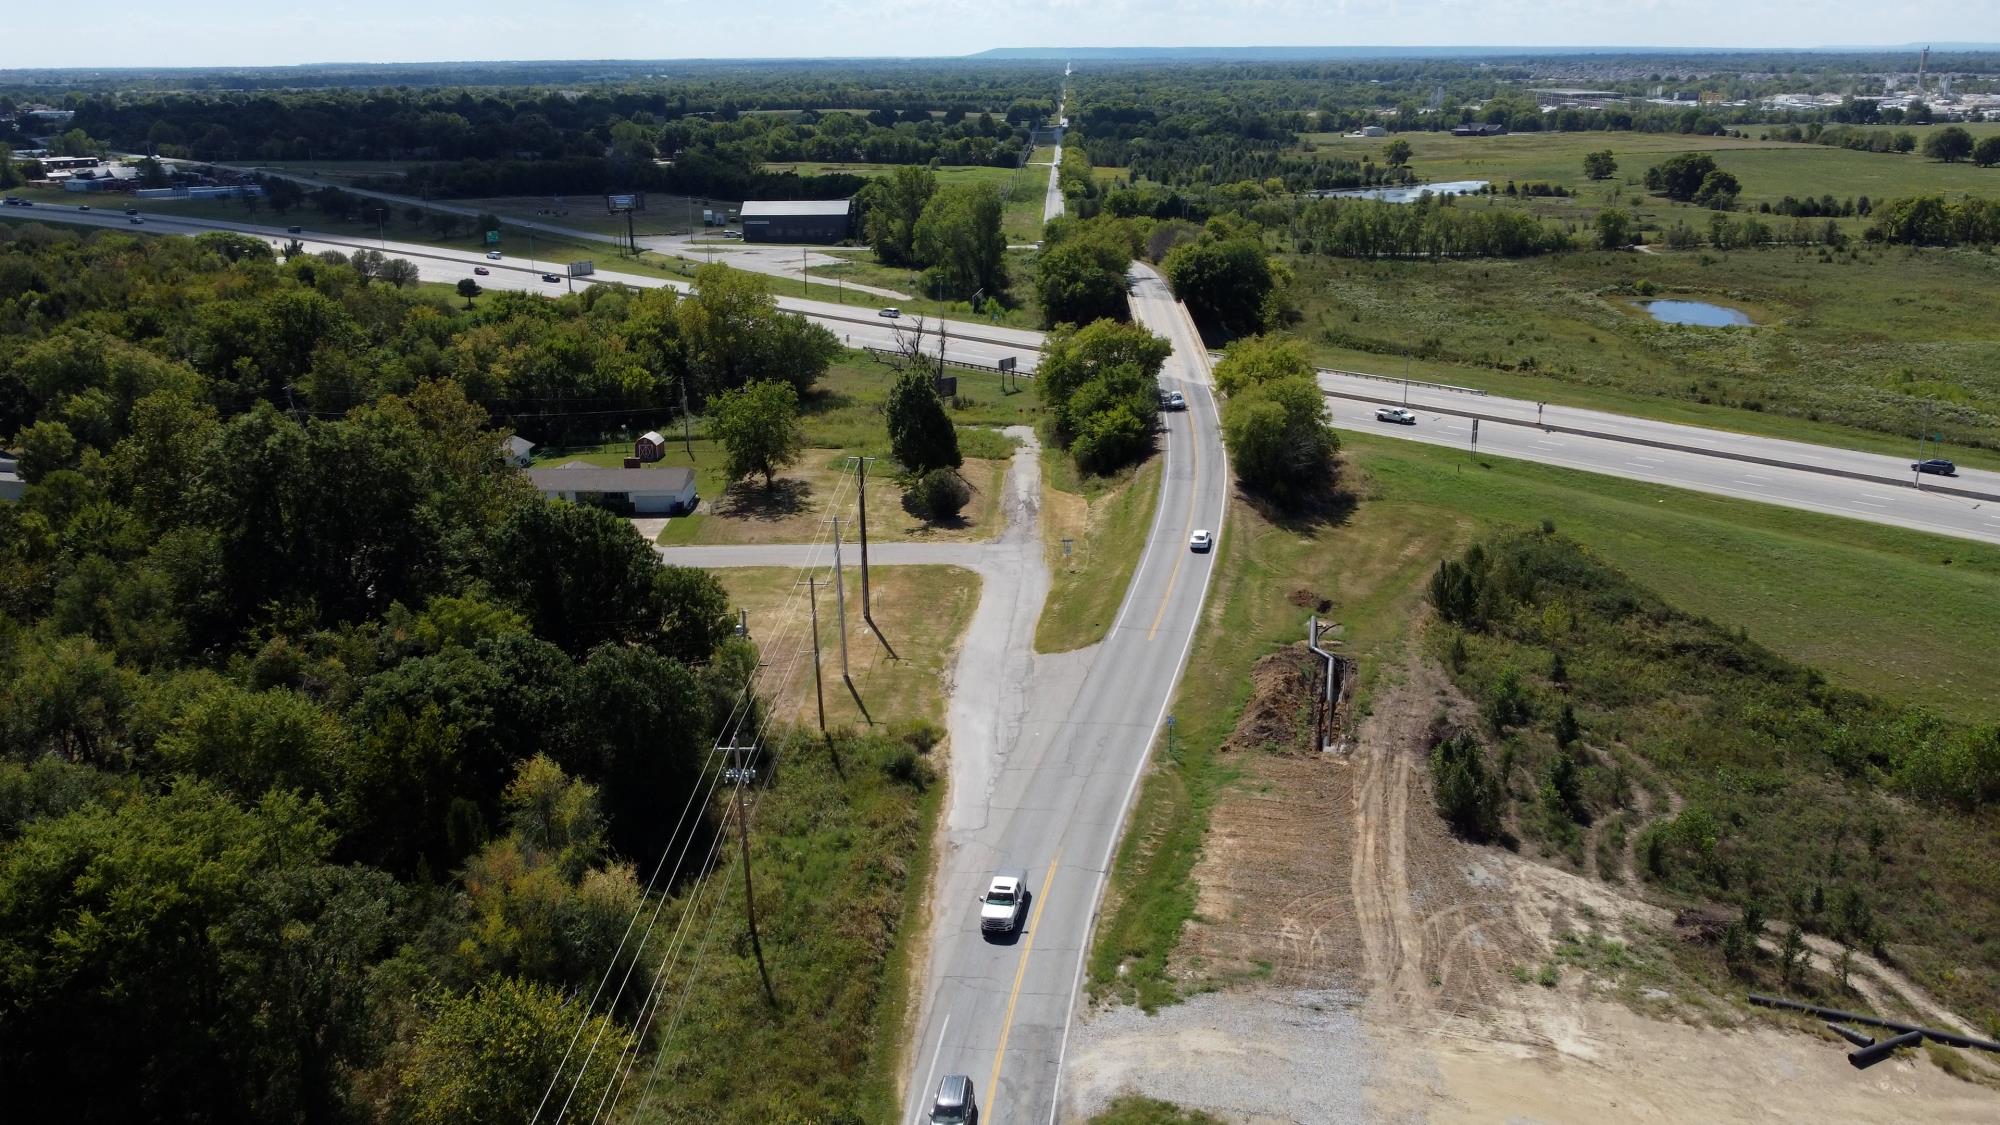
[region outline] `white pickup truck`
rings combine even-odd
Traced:
[[[981,900],[980,922],[983,933],[1011,933],[1021,924],[1026,906],[1027,895],[1025,870],[1011,869],[995,873]]]

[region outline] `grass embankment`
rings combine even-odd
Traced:
[[[1786,657],[1823,668],[1836,684],[1926,706],[1968,722],[2000,720],[2000,666],[1988,658],[1990,639],[2000,627],[2000,549],[1828,517],[1498,458],[1471,467],[1456,452],[1350,433],[1344,436],[1343,484],[1356,506],[1323,519],[1276,523],[1240,499],[1232,502],[1208,609],[1172,710],[1180,717],[1173,755],[1161,754],[1143,784],[1117,858],[1089,969],[1092,991],[1153,1007],[1180,995],[1165,966],[1197,899],[1190,878],[1206,833],[1209,811],[1235,770],[1216,754],[1248,698],[1250,666],[1276,647],[1301,639],[1308,612],[1291,600],[1296,593],[1331,599],[1345,653],[1360,660],[1363,708],[1378,667],[1403,642],[1427,578],[1440,558],[1493,529],[1533,525],[1543,518],[1683,607],[1735,627]]]
[[[828,729],[896,724],[920,720],[942,725],[945,717],[947,668],[979,598],[980,580],[974,572],[951,566],[883,566],[871,568],[870,579],[874,620],[881,632],[879,639],[863,618],[859,572],[852,564],[845,573],[846,633],[853,693],[842,680],[838,600],[831,573],[820,573],[817,598],[822,679]],[[747,610],[751,637],[758,642],[777,694],[770,701],[776,720],[808,727],[817,724],[811,657],[811,604],[805,576],[792,567],[723,568],[714,572],[729,593],[732,606]]]
[[[919,271],[883,265],[877,261],[872,250],[861,246],[812,247],[813,252],[841,259],[839,264],[810,266],[807,281],[766,275],[773,293],[847,305],[873,314],[886,304],[893,304],[907,317],[946,318],[960,322],[1037,329],[1042,328],[1042,314],[1032,286],[1034,251],[1010,250],[1005,253],[1005,267],[1011,283],[1005,291],[975,310],[969,301],[935,299],[923,295]],[[901,294],[893,298],[849,287],[857,283]],[[904,321],[904,328],[914,329],[913,319]]]
[[[1816,250],[1771,248],[1718,253],[1579,252],[1532,259],[1419,263],[1292,257],[1302,318],[1293,330],[1325,365],[1479,387],[1500,393],[1808,441],[1913,456],[1918,432],[1943,433],[1946,454],[1969,464],[2000,464],[2000,343],[1990,328],[2000,317],[2000,258],[1974,251],[1861,249],[1823,261]],[[1760,326],[1718,330],[1656,324],[1638,305],[1649,296],[1712,300],[1746,310]]]
[[[1043,492],[1044,537],[1052,584],[1036,629],[1035,646],[1037,652],[1065,652],[1101,642],[1116,617],[1152,527],[1165,459],[1155,456],[1127,475],[1111,478],[1080,477],[1067,453],[1046,446],[1042,458],[1046,487]]]
[[[1463,557],[1463,593],[1446,600],[1426,637],[1434,654],[1479,705],[1486,771],[1498,782],[1467,806],[1494,810],[1499,835],[1516,837],[1524,851],[1609,879],[1637,878],[1666,902],[1711,901],[1763,911],[1763,916],[1896,962],[1946,1004],[1987,1026],[2000,1025],[2000,968],[1991,961],[1990,935],[2000,923],[1989,844],[2000,824],[2000,731],[1938,722],[1921,711],[1826,685],[1817,672],[1777,655],[1731,628],[1686,613],[1547,526],[1491,536]],[[1754,950],[1765,927],[1751,920],[1711,945],[1678,941],[1675,959],[1730,975],[1753,989],[1841,998],[1847,982],[1797,972]],[[1669,793],[1687,803],[1676,815]]]
[[[842,740],[832,755],[818,738],[801,734],[784,743],[771,787],[752,791],[750,846],[761,942],[777,1007],[767,1005],[749,940],[735,842],[728,842],[719,866],[686,894],[701,896],[679,968],[665,979],[662,1027],[680,1010],[643,1112],[636,1111],[654,1054],[641,1058],[624,1105],[628,1120],[648,1125],[763,1120],[891,1120],[897,1115],[895,1093],[909,972],[906,933],[921,921],[916,911],[931,861],[929,841],[942,787],[930,783],[930,766],[910,745],[883,737]]]

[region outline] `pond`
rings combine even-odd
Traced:
[[[1669,300],[1644,301],[1642,305],[1655,320],[1664,323],[1710,327],[1750,326],[1754,323],[1748,315],[1736,309],[1699,301]]]
[[[1473,194],[1482,191],[1490,182],[1485,180],[1467,180],[1416,185],[1365,189],[1320,191],[1312,194],[1320,197],[1373,199],[1393,203],[1413,203],[1424,194],[1441,195]]]

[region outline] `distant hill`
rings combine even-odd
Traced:
[[[1866,54],[1916,52],[1925,44],[1867,46],[1856,45],[1803,48],[1681,47],[1674,48],[1600,45],[1496,46],[1231,46],[1151,47],[997,47],[965,57],[980,60],[1121,60],[1176,59],[1270,61],[1344,59],[1505,57],[1510,58],[1588,55],[1667,56],[1746,54]],[[2000,52],[2000,43],[1929,43],[1934,52],[1967,53]]]

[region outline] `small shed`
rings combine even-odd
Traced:
[[[573,462],[554,468],[529,470],[527,476],[544,497],[600,506],[623,515],[680,515],[693,511],[699,501],[693,470],[683,467],[649,468],[608,468]]]
[[[649,431],[638,438],[634,445],[634,454],[641,462],[653,462],[662,459],[665,454],[667,439],[657,431]]]
[[[531,464],[533,451],[536,447],[534,443],[517,435],[511,435],[502,441],[502,453],[510,463],[525,469]]]

